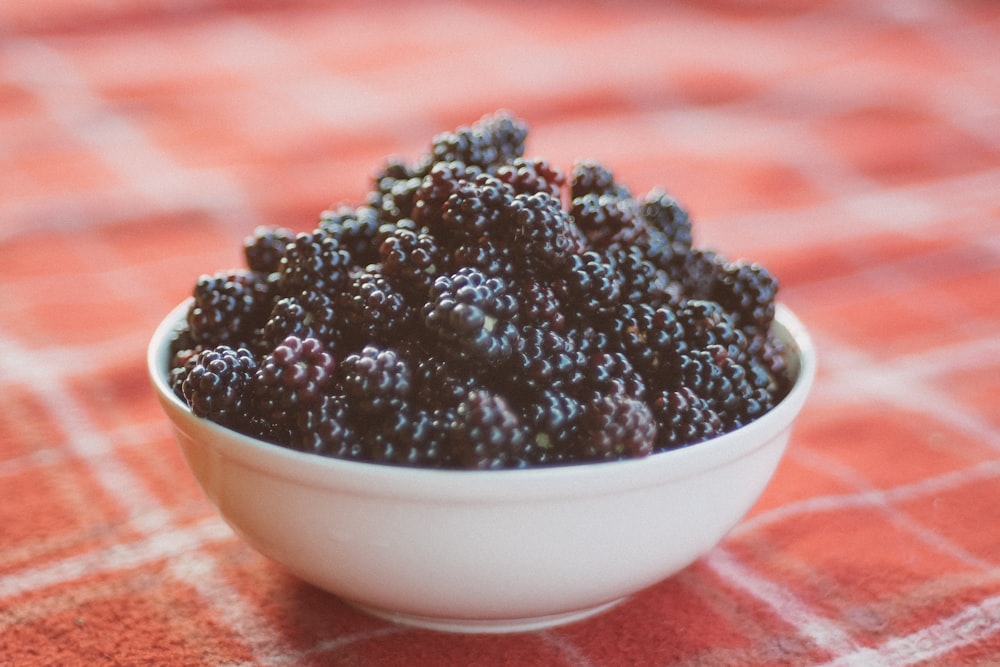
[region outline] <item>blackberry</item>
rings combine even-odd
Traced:
[[[787,392],[786,377],[780,373],[776,375],[768,366],[766,360],[754,354],[739,366],[744,378],[735,377],[738,382],[735,391],[740,398],[739,409],[733,413],[732,426],[736,428],[747,424],[774,408]]]
[[[582,383],[576,390],[582,399],[589,402],[600,397],[619,395],[644,401],[647,393],[647,388],[644,379],[635,369],[625,354],[621,352],[597,352],[589,357],[581,370],[582,376]]]
[[[426,328],[442,342],[452,344],[491,365],[510,357],[517,342],[518,332],[514,322],[518,308],[516,297],[508,291],[506,281],[497,277],[489,277],[476,269],[464,268],[453,274],[438,277],[433,284],[429,300],[424,306],[423,315]]]
[[[340,317],[341,338],[344,349],[353,349],[372,343],[387,344],[411,331],[415,313],[408,303],[404,294],[398,290],[383,276],[378,265],[371,265],[355,276],[339,295],[336,304]]]
[[[272,273],[279,270],[281,258],[285,255],[286,245],[294,240],[295,233],[289,229],[275,226],[258,226],[253,233],[244,240],[244,254],[248,268],[252,271],[260,273]]]
[[[523,327],[513,353],[505,365],[509,373],[504,385],[521,392],[525,389],[536,392],[546,387],[561,388],[574,379],[576,373],[583,364],[578,358],[570,341],[549,329],[538,327]]]
[[[778,282],[759,264],[729,261],[711,249],[694,246],[690,213],[661,187],[637,198],[599,161],[578,161],[566,175],[547,161],[523,157],[527,128],[520,120],[501,112],[433,138],[429,152],[411,164],[391,158],[377,171],[364,204],[325,209],[313,232],[296,234],[283,227],[260,226],[243,242],[247,269],[199,278],[185,323],[171,341],[169,382],[197,414],[266,440],[320,455],[412,466],[501,468],[626,458],[691,444],[745,425],[775,407],[792,385],[784,347],[772,329]]]
[[[250,436],[270,443],[286,447],[293,447],[296,440],[294,425],[291,420],[274,421],[266,415],[257,411],[255,397],[255,406],[244,423],[236,429]]]
[[[509,163],[501,166],[495,172],[496,177],[502,181],[509,184],[517,194],[525,194],[529,195],[539,193],[547,194],[558,202],[561,198],[562,189],[566,182],[566,177],[560,170],[543,159],[534,159],[516,158]]]
[[[786,356],[787,351],[783,342],[775,336],[772,331],[765,335],[756,347],[752,346],[756,353],[755,357],[759,362],[765,376],[769,378],[772,383],[768,388],[772,392],[775,402],[780,401],[790,390],[792,382]]]
[[[477,389],[469,393],[456,409],[453,423],[449,433],[449,453],[454,465],[464,468],[479,469],[496,469],[521,465],[524,460],[524,453],[529,441],[528,432],[516,411],[503,396],[484,389]]]
[[[407,404],[400,410],[391,414],[373,430],[367,448],[369,460],[379,463],[437,468],[450,466],[449,453],[449,437],[454,415],[450,411],[417,409]]]
[[[190,366],[181,383],[181,390],[184,398],[194,414],[227,426],[239,429],[245,421],[249,410],[257,364],[251,352],[245,348],[234,348],[224,345],[204,350],[191,359]]]
[[[594,355],[609,352],[617,352],[622,351],[613,331],[607,331],[606,322],[589,318],[577,318],[569,321],[564,335],[571,343],[574,350],[588,359]]]
[[[411,299],[424,299],[434,280],[444,269],[448,261],[447,254],[435,237],[427,233],[417,233],[407,229],[399,228],[385,238],[379,248],[379,257],[383,275],[401,292]]]
[[[323,394],[334,385],[335,358],[324,349],[323,343],[314,338],[300,338],[296,336],[290,336],[262,359],[256,372],[256,406],[259,414],[274,423],[293,424],[301,412],[321,401]]]
[[[321,292],[333,297],[348,280],[352,259],[349,253],[330,232],[318,228],[312,233],[301,233],[287,246],[285,256],[281,259],[279,286],[282,293],[288,295],[309,291]]]
[[[711,293],[711,298],[719,303],[729,312],[733,313],[735,323],[753,335],[766,333],[775,315],[775,300],[778,287],[778,283],[765,268],[755,263],[735,262],[720,264]]]
[[[622,296],[622,287],[621,278],[613,259],[595,251],[586,251],[569,257],[569,267],[556,282],[558,292],[565,305],[587,316],[608,316],[613,314]]]
[[[374,212],[380,223],[392,222],[404,218],[411,217],[416,196],[423,179],[417,175],[406,178],[395,178],[391,176],[384,176],[377,180],[375,189],[368,195],[367,202]]]
[[[519,318],[522,325],[547,329],[558,333],[564,330],[566,323],[566,318],[563,312],[563,305],[552,284],[536,277],[527,277],[514,282],[514,291],[519,304]]]
[[[423,171],[419,168],[413,168],[403,159],[397,156],[389,156],[384,162],[376,171],[373,177],[376,189],[381,180],[386,178],[394,180],[406,179],[418,175],[422,175]]]
[[[526,451],[526,458],[531,465],[548,465],[572,462],[579,435],[584,408],[582,403],[568,392],[548,387],[531,395],[522,411],[523,420],[531,436]]]
[[[571,258],[583,250],[583,240],[569,215],[561,209],[559,200],[545,193],[537,193],[530,195],[518,195],[510,202],[505,215],[505,222],[511,233],[511,244],[519,250],[517,257],[526,273],[542,276],[552,276],[568,267]]]
[[[641,303],[636,305],[628,304],[622,305],[615,318],[615,337],[619,339],[622,350],[649,387],[668,385],[679,367],[680,356],[687,348],[684,331],[672,309],[665,307],[657,308]]]
[[[415,399],[426,406],[455,407],[474,389],[483,382],[478,367],[471,366],[454,357],[437,354],[429,354],[414,358],[412,362],[414,384],[416,388],[413,393]]]
[[[453,132],[445,132],[436,136],[432,143],[432,157],[435,162],[458,161],[490,171],[523,155],[524,145],[527,134],[525,123],[503,112],[485,116],[469,127],[462,127]]]
[[[295,336],[301,339],[310,338],[318,339],[327,350],[336,350],[339,346],[339,321],[337,309],[332,298],[321,292],[306,291],[293,296],[284,297],[276,301],[260,334],[262,353],[270,352],[289,336]]]
[[[317,229],[336,239],[338,245],[349,254],[352,264],[362,266],[378,261],[377,251],[378,247],[375,241],[381,222],[375,209],[369,206],[354,207],[343,206],[324,210],[320,215]]]
[[[457,190],[460,184],[474,181],[483,172],[479,167],[469,166],[462,162],[453,161],[435,163],[428,174],[423,177],[420,187],[415,193],[411,217],[419,225],[426,227],[436,234],[441,231],[441,210],[445,203]]]
[[[349,401],[354,414],[360,418],[367,418],[386,415],[399,410],[408,400],[413,390],[413,380],[411,368],[403,358],[393,349],[367,345],[358,352],[347,355],[340,363],[341,374],[340,379],[343,390]]]
[[[741,362],[745,360],[748,349],[749,342],[745,333],[735,325],[732,315],[716,302],[696,299],[691,299],[676,312],[678,322],[685,333],[685,341],[691,349],[705,349],[712,345],[724,347],[728,355]]]
[[[682,286],[683,292],[689,299],[711,300],[719,266],[726,261],[713,250],[701,248],[693,248],[687,251],[675,252],[670,257],[666,270],[671,279],[678,282]]]
[[[482,175],[472,182],[461,182],[443,205],[441,213],[442,237],[446,239],[452,248],[462,243],[479,243],[482,238],[498,238],[502,230],[497,229],[498,223],[514,196],[512,188],[498,179],[488,175]]]
[[[657,434],[657,423],[650,408],[645,402],[620,394],[613,394],[600,397],[586,405],[581,420],[581,429],[577,451],[580,458],[586,461],[605,461],[641,457],[650,454],[655,445]]]
[[[242,344],[252,339],[255,330],[262,325],[270,311],[274,293],[274,285],[262,273],[244,270],[203,275],[194,287],[193,300],[187,314],[187,323],[191,339],[204,347]]]
[[[570,192],[571,200],[591,194],[610,194],[623,198],[630,196],[627,188],[621,187],[616,184],[613,173],[606,167],[600,163],[592,160],[581,160],[574,164],[570,174]]]
[[[613,194],[589,193],[573,198],[570,212],[574,221],[592,246],[596,248],[606,248],[614,243],[627,245],[635,243],[639,239],[642,229],[639,224],[636,202],[629,196],[623,197]]]
[[[690,250],[692,246],[692,226],[688,211],[674,198],[658,187],[648,193],[642,201],[639,207],[639,214],[649,227],[663,234],[666,241],[681,250]]]
[[[607,254],[612,257],[621,277],[622,289],[621,301],[626,304],[643,303],[658,307],[676,302],[675,287],[665,270],[659,269],[637,246],[623,246],[610,249]]]
[[[518,275],[518,264],[514,262],[517,254],[510,244],[498,242],[488,239],[481,239],[477,241],[459,244],[452,252],[450,258],[450,266],[452,272],[465,268],[474,269],[488,276],[512,280]]]
[[[655,447],[656,451],[664,451],[697,443],[722,434],[724,430],[722,420],[709,404],[708,400],[700,397],[689,387],[682,387],[676,390],[663,391],[656,395],[651,403],[652,410],[658,426]]]
[[[682,357],[679,370],[681,386],[688,387],[698,396],[705,399],[710,407],[718,414],[727,430],[739,425],[739,416],[746,400],[753,398],[753,389],[748,382],[745,369],[731,358],[721,346],[713,345],[705,349],[688,350]]]
[[[349,460],[362,460],[366,454],[359,432],[351,423],[348,416],[348,402],[345,396],[338,394],[325,394],[319,401],[312,404],[299,413],[295,426],[294,447],[302,451]]]

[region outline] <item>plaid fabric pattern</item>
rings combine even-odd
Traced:
[[[629,665],[978,665],[1000,664],[1000,29],[1000,5],[982,0],[653,3],[316,3],[9,0],[0,5],[0,635],[0,665],[535,665],[585,667]],[[144,348],[157,321],[187,294],[200,273],[241,265],[241,239],[261,222],[308,230],[331,202],[360,202],[373,169],[389,154],[416,157],[436,132],[470,122],[499,108],[510,109],[530,125],[529,150],[568,170],[576,158],[597,158],[637,192],[662,184],[692,209],[698,243],[765,263],[782,282],[781,298],[806,322],[818,344],[822,368],[776,478],[751,513],[720,546],[690,568],[595,618],[561,628],[507,636],[460,636],[403,628],[368,617],[292,577],[244,545],[217,517],[188,474],[144,374]]]

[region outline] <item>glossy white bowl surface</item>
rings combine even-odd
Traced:
[[[550,626],[587,617],[683,569],[716,545],[753,505],[775,471],[815,376],[815,352],[806,330],[788,309],[778,305],[775,331],[788,345],[789,363],[797,379],[789,395],[766,416],[737,431],[685,448],[628,461],[519,470],[487,471],[433,470],[344,461],[298,452],[251,438],[196,417],[171,391],[166,380],[170,334],[188,308],[185,301],[166,317],[149,343],[148,365],[159,400],[173,423],[184,458],[202,489],[229,525],[250,545],[304,580],[378,616],[418,626],[459,632],[511,632]]]

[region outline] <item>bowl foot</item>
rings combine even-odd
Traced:
[[[611,609],[625,599],[624,597],[587,608],[563,613],[523,618],[477,619],[436,617],[403,613],[378,608],[359,603],[348,601],[352,606],[371,615],[399,624],[444,632],[463,633],[511,633],[532,631],[566,624],[585,619]]]

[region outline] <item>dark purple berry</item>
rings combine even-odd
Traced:
[[[447,254],[436,238],[428,233],[418,233],[401,228],[386,236],[379,248],[379,258],[381,262],[382,272],[399,291],[414,299],[425,297],[436,277],[444,271],[448,262]]]
[[[554,276],[568,268],[572,258],[584,250],[585,242],[569,215],[561,209],[559,200],[546,193],[537,193],[530,195],[518,194],[508,205],[505,217],[505,224],[511,237],[511,244],[518,249],[516,258],[525,273],[546,277]]]
[[[613,259],[595,251],[587,251],[578,255],[571,255],[569,268],[564,271],[564,276],[556,281],[557,290],[566,307],[588,316],[609,316],[613,314],[622,297],[622,283],[620,274]]]
[[[234,428],[239,428],[246,419],[252,394],[252,383],[258,366],[251,352],[245,348],[234,348],[223,345],[204,350],[191,359],[188,369],[181,382],[182,394],[194,414]]]
[[[378,260],[377,252],[378,247],[375,241],[377,233],[382,222],[379,218],[376,210],[370,206],[352,207],[342,206],[323,211],[320,215],[317,229],[327,234],[335,239],[339,247],[347,252],[351,259],[351,263],[358,266],[364,266]]]
[[[544,193],[559,201],[561,197],[561,191],[566,182],[566,177],[560,170],[543,159],[534,159],[516,158],[509,163],[501,166],[495,172],[496,177],[510,185],[516,193],[529,195],[539,193]]]
[[[352,259],[349,253],[331,233],[319,229],[312,233],[300,233],[286,248],[286,252],[281,261],[279,287],[283,295],[291,295],[309,291],[322,292],[333,298],[348,280]]]
[[[370,344],[388,344],[408,334],[412,328],[415,314],[404,294],[385,278],[377,265],[371,265],[354,277],[339,296],[336,304],[341,318],[339,323],[344,349],[354,349]]]
[[[489,277],[475,269],[464,268],[451,275],[439,277],[432,286],[430,297],[423,310],[424,322],[427,329],[442,342],[454,345],[489,364],[495,364],[510,357],[517,342],[518,332],[514,322],[518,309],[516,297],[508,291],[505,281],[497,277]]]
[[[302,339],[295,336],[289,336],[261,361],[256,373],[257,407],[261,415],[277,423],[294,423],[300,413],[319,402],[326,391],[333,386],[336,359],[325,350],[323,344],[315,338]]]
[[[358,352],[347,355],[340,363],[341,377],[341,385],[351,407],[352,413],[361,417],[382,417],[401,408],[411,395],[413,387],[412,371],[408,363],[393,349],[368,345]]]
[[[529,435],[516,411],[504,397],[484,389],[471,391],[455,412],[454,422],[450,431],[450,455],[457,467],[477,469],[496,469],[520,465],[529,440]]]
[[[663,234],[665,238],[670,244],[674,244],[680,249],[690,250],[692,246],[692,227],[688,211],[674,198],[661,189],[657,188],[649,192],[640,204],[639,214],[649,227]]]
[[[433,139],[432,154],[435,162],[458,161],[490,171],[517,158],[522,156],[527,129],[523,122],[505,113],[499,113],[484,117],[469,127],[462,127],[453,132],[441,133]]]
[[[359,431],[350,423],[348,412],[348,400],[341,394],[328,394],[299,413],[295,426],[295,448],[303,451],[346,460],[362,460],[365,456],[365,452]]]
[[[571,200],[590,194],[604,195],[609,194],[623,198],[628,196],[628,190],[616,184],[613,173],[606,167],[598,162],[591,160],[581,160],[574,164],[570,174],[570,190]]]
[[[689,387],[682,387],[676,390],[662,392],[655,396],[651,407],[658,426],[655,448],[658,452],[698,443],[724,433],[722,420],[709,404],[708,400],[700,397]]]
[[[279,345],[289,336],[295,336],[301,339],[314,338],[322,342],[326,350],[334,350],[339,347],[339,318],[333,299],[321,292],[306,291],[299,294],[279,299],[274,305],[260,335],[260,342],[264,353],[269,352]]]
[[[577,446],[579,456],[585,461],[604,461],[643,457],[651,453],[656,442],[657,424],[649,407],[645,402],[620,394],[612,394],[600,397],[585,405],[581,426],[580,441]]]
[[[272,273],[279,270],[281,260],[285,253],[287,244],[293,241],[296,235],[290,229],[272,226],[259,226],[252,235],[244,239],[244,252],[247,265],[250,270],[261,273]]]
[[[222,272],[201,277],[194,288],[193,301],[186,316],[191,339],[204,347],[213,347],[217,345],[238,345],[247,342],[253,335],[255,330],[264,323],[271,309],[274,293],[274,287],[264,274],[248,271]]]

